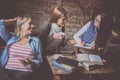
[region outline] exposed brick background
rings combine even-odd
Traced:
[[[1,11],[0,15],[2,16],[0,18],[9,18],[21,15],[22,14],[27,14],[31,16],[32,16],[34,24],[36,27],[35,31],[40,32],[40,31],[43,26],[43,25],[48,19],[50,15],[51,11],[56,5],[57,1],[62,1],[63,6],[66,10],[68,14],[68,23],[66,25],[66,38],[72,38],[74,33],[78,31],[82,26],[84,17],[79,6],[75,1],[79,2],[81,5],[80,1],[83,1],[81,0],[12,0],[8,1],[6,0],[2,0],[0,3],[2,5],[0,9]],[[73,46],[72,48],[69,44],[67,47],[64,47],[63,51],[73,51]],[[100,4],[104,6],[101,7],[103,8],[107,8],[109,9],[114,7],[110,7],[112,6],[108,4],[108,7],[106,3],[105,5],[102,4]],[[89,16],[88,16],[89,14],[85,16],[85,21],[86,23],[89,19]],[[113,1],[111,0],[104,0],[107,1],[109,1],[109,2],[110,4],[110,1]]]

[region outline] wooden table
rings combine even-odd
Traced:
[[[114,69],[111,67],[105,67],[107,68],[103,68],[92,70],[89,71],[84,69],[81,74],[81,72],[80,71],[80,75],[90,75],[89,78],[90,79],[92,75],[97,74],[111,74],[115,73]],[[54,78],[55,76],[55,80],[61,80],[60,76],[61,77],[63,75],[69,75],[69,74],[62,70],[56,67],[52,64],[53,59],[52,56],[48,55],[49,56],[46,56],[51,69],[52,69],[52,72],[54,76],[55,74]],[[65,56],[65,57],[73,59],[75,59],[75,56],[69,55]]]

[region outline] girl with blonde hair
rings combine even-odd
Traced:
[[[0,37],[6,42],[6,46],[1,56],[0,60],[1,64],[0,65],[2,68],[1,67],[0,72],[1,80],[31,80],[32,74],[35,69],[39,66],[42,61],[41,52],[41,44],[39,40],[39,38],[31,36],[33,27],[32,21],[31,17],[27,16],[22,16],[12,19],[4,20],[0,20]],[[5,29],[6,28],[5,25],[12,24],[12,23],[16,23],[15,31],[14,35],[12,32],[12,34]],[[3,75],[5,76],[2,76]]]

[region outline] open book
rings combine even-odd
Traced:
[[[77,54],[76,56],[76,60],[80,62],[89,62],[93,64],[102,65],[103,65],[103,63],[102,59],[99,55],[89,54],[84,53],[82,54]]]
[[[84,53],[82,54],[77,54],[76,59],[78,61],[82,63],[84,68],[88,70],[90,70],[98,68],[103,67],[104,63],[103,65],[103,60],[102,59],[99,55],[89,54]]]

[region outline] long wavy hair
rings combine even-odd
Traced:
[[[99,28],[97,36],[96,42],[99,48],[100,47],[104,47],[106,43],[110,37],[112,33],[113,20],[111,16],[105,13],[101,14],[100,13],[101,19],[100,28]]]

